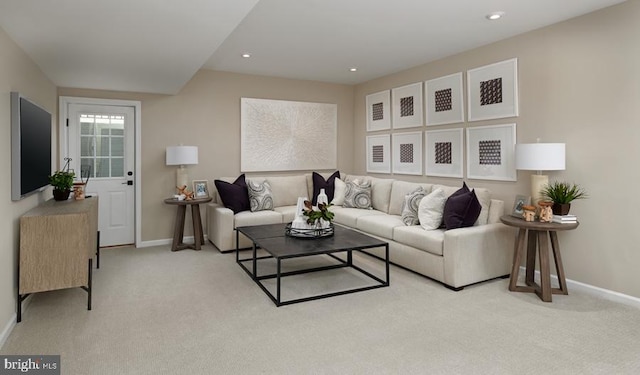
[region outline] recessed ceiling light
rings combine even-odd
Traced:
[[[348,70],[351,72],[356,72],[357,70],[357,68],[355,67],[353,67]]]
[[[493,12],[485,16],[489,20],[497,20],[501,18],[505,15],[505,12]]]
[[[245,53],[241,55],[243,58],[247,58],[251,57],[251,54],[247,53]]]

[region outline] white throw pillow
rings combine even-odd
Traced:
[[[418,209],[418,218],[421,226],[426,230],[434,230],[439,228],[442,223],[444,207],[447,200],[447,197],[444,190],[439,188],[427,195],[421,200]]]
[[[346,184],[341,179],[337,178],[334,181],[334,197],[331,203],[331,204],[339,206],[342,206],[344,203],[346,188]]]

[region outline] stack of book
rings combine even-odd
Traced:
[[[577,217],[574,215],[553,215],[552,222],[556,223],[565,224],[577,223]]]

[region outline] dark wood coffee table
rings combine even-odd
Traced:
[[[276,306],[280,306],[331,297],[389,286],[389,247],[388,243],[350,229],[336,225],[334,235],[330,237],[314,239],[290,237],[285,235],[285,224],[273,224],[269,225],[247,226],[236,228],[236,244],[240,233],[248,237],[253,243],[251,258],[240,259],[240,249],[236,246],[236,261],[270,298]],[[284,277],[322,271],[346,267],[355,270],[375,281],[376,285],[372,285],[282,301],[281,296],[281,284]],[[354,264],[352,252],[377,247],[385,247],[385,276],[384,280]],[[330,257],[333,264],[321,267],[309,268],[286,272],[282,272],[282,261],[289,259],[324,255]],[[276,260],[276,273],[259,275],[258,270],[258,260],[272,258]],[[276,292],[274,296],[264,284],[263,280],[276,278]],[[264,250],[268,255],[259,257],[257,252],[259,248]],[[335,255],[338,253],[346,253],[346,260]],[[252,264],[248,267],[244,263]]]

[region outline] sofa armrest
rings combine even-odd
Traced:
[[[516,229],[500,223],[489,224],[445,231],[443,251],[445,283],[455,288],[501,276],[509,275],[513,256],[513,250],[515,241]]]
[[[225,207],[217,203],[209,203],[207,206],[207,219],[208,225],[207,230],[208,236],[208,240],[221,251],[235,250],[234,214],[232,210]]]

